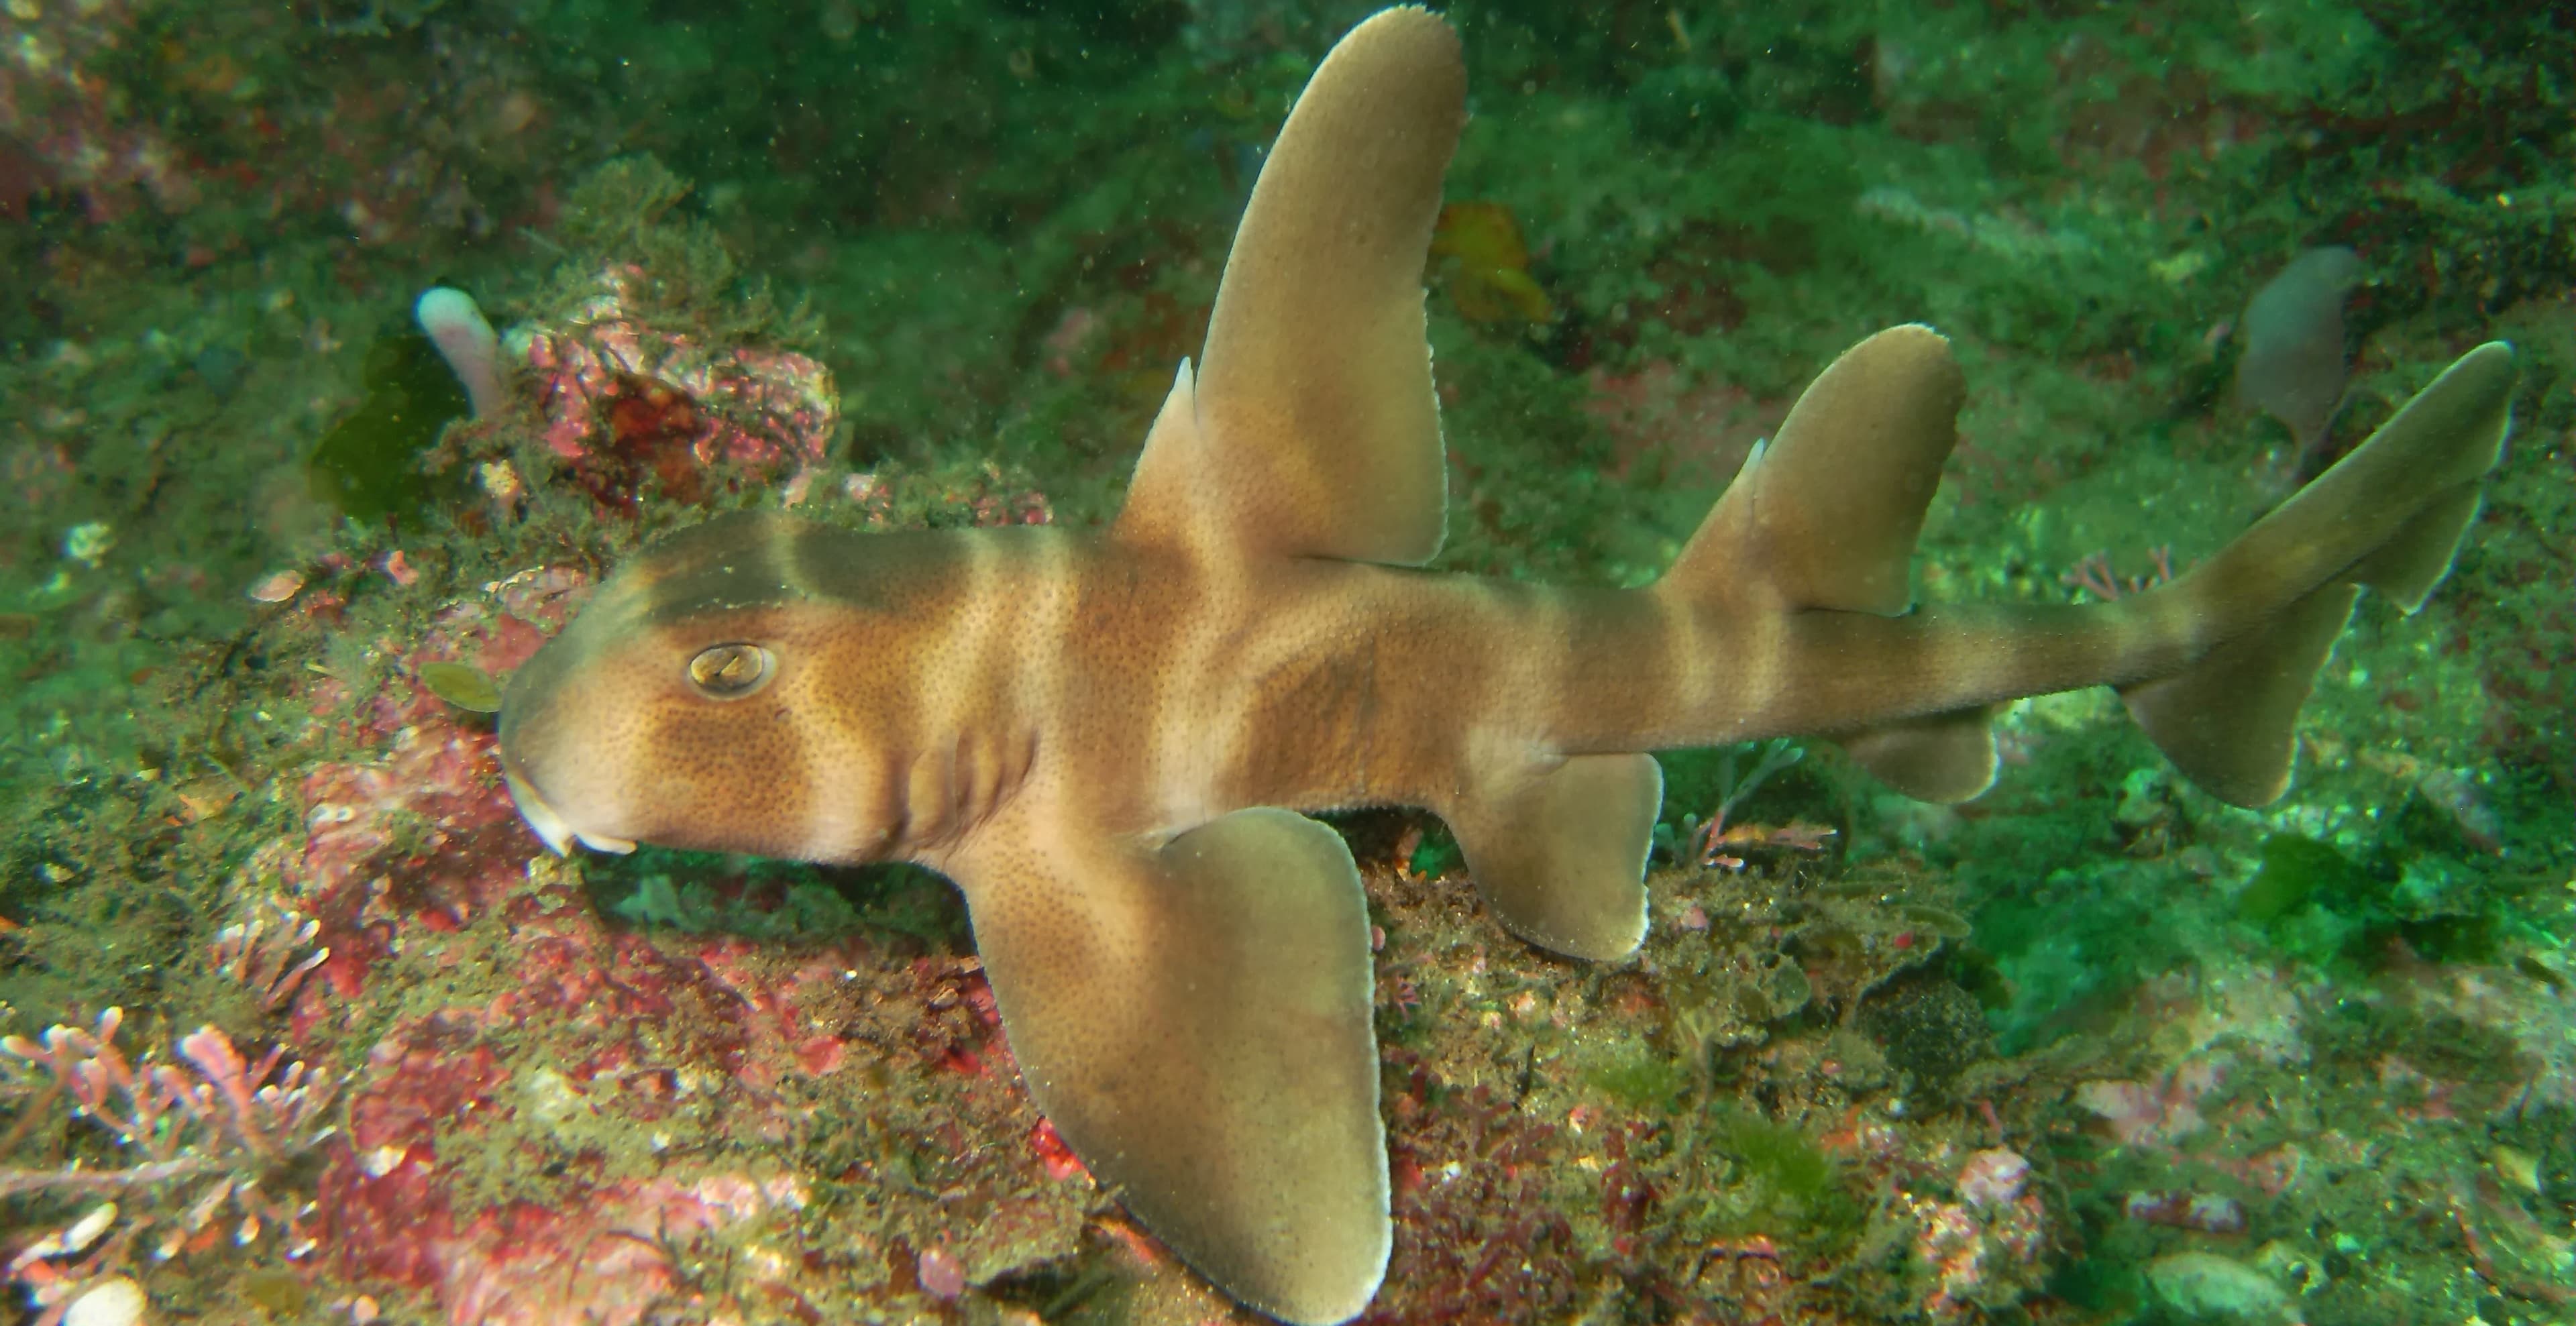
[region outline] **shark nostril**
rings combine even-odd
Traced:
[[[776,672],[776,660],[773,652],[759,645],[743,642],[729,642],[708,647],[692,657],[686,669],[691,686],[708,698],[722,700],[741,699],[759,690]]]

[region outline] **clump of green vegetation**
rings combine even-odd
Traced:
[[[1674,1059],[1654,1052],[1641,1044],[1607,1062],[1592,1066],[1584,1072],[1585,1081],[1628,1109],[1664,1113],[1676,1108],[1692,1085],[1691,1075]]]
[[[1407,868],[1412,874],[1426,878],[1439,878],[1464,864],[1463,852],[1452,835],[1443,827],[1434,825],[1425,832],[1408,859]]]
[[[670,929],[692,934],[725,933],[766,940],[816,941],[869,931],[907,936],[938,952],[964,948],[967,936],[962,902],[941,878],[909,865],[841,872],[786,862],[730,862],[704,854],[646,847],[629,856],[588,868],[585,879],[600,910],[638,927]],[[723,887],[707,881],[723,879],[730,871],[739,887]]]
[[[726,932],[767,939],[798,937],[817,938],[861,928],[858,912],[837,891],[817,881],[789,882],[774,909],[751,905],[748,893],[741,899],[728,899],[704,882],[655,872],[638,878],[635,890],[610,906],[611,913],[639,925],[676,929],[689,933]]]
[[[694,324],[708,345],[813,345],[821,340],[821,326],[801,299],[793,308],[780,309],[765,278],[745,274],[731,247],[713,225],[681,208],[695,187],[648,153],[610,159],[570,190],[556,232],[568,256],[553,277],[554,293],[541,302],[547,306],[568,306],[596,292],[602,262],[630,265],[642,277],[623,288],[629,313],[651,323]]]
[[[2499,957],[2497,897],[2478,886],[2484,875],[2440,856],[2411,849],[2394,833],[2368,845],[2364,861],[2358,863],[2333,846],[2291,833],[2266,838],[2257,871],[2238,901],[2238,917],[2266,927],[2276,943],[2294,956],[2320,964],[2338,961],[2372,964],[2395,943],[2417,956],[2431,961],[2493,962]]]
[[[370,524],[415,513],[432,495],[435,479],[421,464],[449,421],[468,415],[468,398],[435,345],[422,332],[408,326],[379,338],[367,351],[362,373],[366,396],[359,408],[328,431],[307,459],[307,475],[313,495],[352,519]]]
[[[2239,917],[2258,924],[2269,924],[2283,920],[2314,902],[2328,902],[2351,893],[2362,873],[2332,846],[2297,834],[2276,834],[2267,838],[2261,846],[2261,864],[2238,901]]]
[[[495,714],[501,709],[501,689],[497,682],[479,668],[456,662],[432,662],[421,666],[418,674],[422,683],[443,701],[457,708],[479,714]]]
[[[1842,1171],[1834,1159],[1800,1129],[1739,1107],[1723,1107],[1713,1112],[1707,1135],[1709,1143],[1733,1162],[1735,1180],[1719,1207],[1721,1223],[1729,1232],[1788,1232],[1808,1242],[1837,1248],[1857,1235],[1865,1214],[1842,1182]]]

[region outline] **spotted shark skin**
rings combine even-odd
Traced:
[[[2508,428],[2513,355],[2498,343],[2468,353],[2351,456],[2200,566],[2160,589],[2090,607],[1914,605],[1906,567],[1965,389],[1941,336],[1905,326],[1866,339],[1823,372],[1657,585],[1636,591],[1537,586],[1421,571],[1442,542],[1445,462],[1424,330],[1422,268],[1447,163],[1466,115],[1459,45],[1445,21],[1405,7],[1361,23],[1316,71],[1266,163],[1231,253],[1199,369],[1184,364],[1144,446],[1123,514],[1098,535],[1042,528],[863,535],[769,512],[732,515],[677,533],[625,565],[510,682],[501,719],[503,768],[527,821],[557,850],[650,843],[835,862],[918,861],[958,884],[1026,1085],[1078,1157],[1188,1263],[1237,1300],[1287,1322],[1343,1322],[1367,1308],[1392,1242],[1364,897],[1348,848],[1304,811],[1391,804],[1429,807],[1453,827],[1488,910],[1522,939],[1573,957],[1615,962],[1645,931],[1644,865],[1662,787],[1652,752],[1787,734],[1828,735],[1897,790],[1932,800],[1973,797],[1996,775],[1988,712],[2010,698],[2109,683],[2187,777],[2240,805],[2270,801],[2288,782],[2296,711],[2362,586],[2417,608],[2446,571]]]

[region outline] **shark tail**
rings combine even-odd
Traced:
[[[1832,704],[1771,715],[1783,730],[1798,730],[1800,713],[1914,712],[1834,735],[1858,763],[1902,793],[1924,800],[1963,801],[1990,786],[1997,764],[1988,720],[1996,704],[2017,696],[2113,684],[2146,734],[2192,782],[2228,803],[2255,807],[2277,798],[2290,781],[2297,716],[2363,588],[2415,612],[2447,573],[2508,432],[2515,367],[2510,346],[2491,342],[2460,358],[2359,447],[2212,557],[2168,585],[2107,604],[2080,608],[1939,606],[1911,612],[1908,567],[1925,508],[1951,445],[1960,382],[1943,340],[1924,327],[1898,327],[1869,338],[1837,360],[1802,397],[1770,446],[1750,460],[1656,590],[1700,613],[1782,614],[1803,643],[1792,653],[1868,662],[1843,678],[1802,677],[1799,691],[1829,694]]]
[[[2500,342],[2480,346],[2453,364],[2360,446],[2196,569],[2137,601],[2175,595],[2212,643],[2182,670],[2118,688],[2132,716],[2155,744],[2195,784],[2232,805],[2267,805],[2286,789],[2295,756],[2295,721],[2362,588],[2384,595],[2409,615],[2418,610],[2447,573],[2481,503],[2480,482],[2499,459],[2509,427],[2514,366],[2511,348]]]

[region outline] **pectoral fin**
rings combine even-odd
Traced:
[[[1014,1053],[1038,1106],[1097,1177],[1182,1258],[1235,1298],[1289,1322],[1341,1322],[1361,1312],[1381,1281],[1390,1245],[1389,1193],[1373,1031],[1369,927],[1360,881],[1346,845],[1327,827],[1285,810],[1258,808],[1231,813],[1151,851],[1035,827],[953,863]]]

